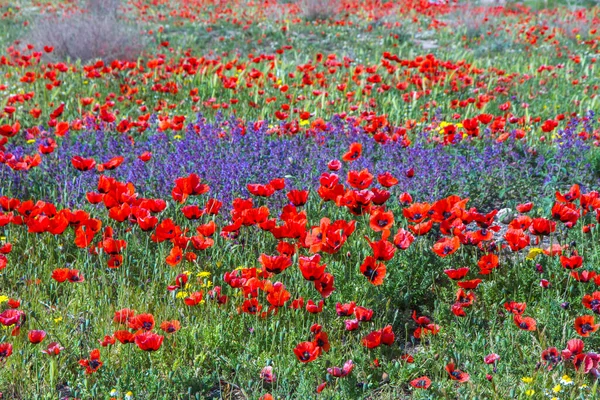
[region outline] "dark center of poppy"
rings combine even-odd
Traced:
[[[94,369],[94,370],[100,367],[100,361],[96,360],[90,360],[89,364],[90,368]]]
[[[422,214],[418,213],[414,214],[413,218],[416,220],[417,220],[422,218]]]
[[[309,360],[311,355],[310,354],[308,351],[306,351],[302,353],[302,360],[305,361]]]
[[[257,307],[253,305],[252,305],[248,307],[248,312],[251,313],[255,313],[257,311]]]
[[[592,328],[590,324],[588,323],[581,325],[581,331],[584,335],[585,334],[589,332],[592,331]]]
[[[145,330],[150,330],[152,329],[152,325],[151,322],[145,321],[147,322],[143,322],[142,327]]]
[[[377,221],[378,226],[381,227],[385,227],[388,223],[388,221],[384,219],[381,219]]]
[[[460,379],[461,377],[461,372],[459,371],[453,371],[452,370],[451,375],[457,379]]]
[[[376,270],[374,270],[370,267],[369,267],[365,270],[364,275],[370,280],[375,280],[378,274]]]
[[[529,326],[528,325],[526,322],[521,322],[519,325],[520,328],[523,329],[528,329]]]

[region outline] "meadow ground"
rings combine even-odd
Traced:
[[[126,0],[19,1],[0,4],[0,396],[9,399],[482,399],[597,399],[600,355],[600,232],[600,106],[600,8],[595,1],[450,2],[418,0],[376,1]]]

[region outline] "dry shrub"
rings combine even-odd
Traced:
[[[54,46],[54,51],[46,56],[52,61],[80,60],[84,63],[98,59],[108,62],[115,60],[137,60],[144,48],[144,42],[138,29],[118,16],[118,8],[121,0],[86,0],[86,12],[58,15],[48,15],[40,16],[34,23],[24,42],[33,44],[37,49],[47,46]]]
[[[298,3],[302,17],[308,21],[325,20],[331,19],[341,11],[341,0],[300,0]]]

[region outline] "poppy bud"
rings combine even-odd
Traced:
[[[332,171],[337,171],[341,169],[341,162],[338,160],[331,160],[328,164],[328,169]]]
[[[539,273],[543,273],[544,272],[543,267],[542,265],[538,263],[535,267],[537,272]]]
[[[490,374],[486,374],[486,378],[488,381],[492,381],[493,380],[493,376]]]

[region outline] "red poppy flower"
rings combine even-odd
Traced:
[[[286,290],[285,286],[280,282],[276,282],[276,283],[266,288],[266,284],[264,290],[268,293],[267,297],[267,301],[274,307],[283,307],[286,302],[291,298],[290,292]]]
[[[334,377],[338,377],[338,378],[347,376],[352,370],[354,366],[354,364],[352,360],[348,360],[343,366],[342,368],[337,367],[327,368],[327,372]]]
[[[488,274],[494,269],[498,267],[499,261],[498,256],[495,254],[490,253],[481,257],[478,262],[478,266],[480,269],[480,273],[483,274]]]
[[[532,202],[528,202],[526,203],[520,204],[516,206],[517,211],[521,213],[525,213],[530,212],[534,205]]]
[[[28,333],[28,339],[30,343],[35,344],[39,343],[43,341],[47,334],[44,330],[30,330]]]
[[[312,342],[301,342],[294,348],[294,352],[298,360],[303,363],[307,363],[313,361],[318,357],[320,349]]]
[[[268,197],[272,196],[275,192],[275,188],[271,185],[269,184],[265,185],[259,184],[248,184],[247,187],[248,190],[252,195],[262,197]]]
[[[184,216],[189,220],[196,220],[200,218],[204,213],[204,209],[200,209],[198,205],[186,205],[188,206],[184,206],[181,210]]]
[[[445,368],[449,375],[450,379],[455,380],[459,382],[465,382],[469,381],[470,377],[468,374],[462,371],[455,369],[455,364],[453,363],[448,363]]]
[[[482,281],[481,279],[472,279],[474,280],[464,281],[458,282],[458,286],[464,289],[470,290],[472,289],[476,289],[477,287]]]
[[[173,333],[179,330],[181,326],[180,327],[180,322],[177,320],[174,320],[170,321],[165,321],[161,323],[160,328],[162,330],[167,333]]]
[[[582,300],[582,304],[587,308],[591,310],[596,314],[600,314],[600,292],[593,292],[593,294],[592,295],[588,294],[584,295]]]
[[[11,326],[19,323],[23,316],[24,319],[25,314],[23,311],[14,309],[8,309],[0,313],[0,324],[7,326]]]
[[[12,344],[8,343],[0,343],[0,361],[3,361],[11,355],[13,351],[13,347]]]
[[[580,188],[578,184],[574,184],[570,189],[569,191],[563,194],[561,194],[558,190],[556,193],[556,200],[563,203],[569,203],[573,202],[581,197],[581,193]]]
[[[459,249],[460,245],[460,241],[459,237],[455,236],[451,238],[443,238],[437,241],[433,246],[433,250],[437,255],[441,257],[445,257],[454,253]]]
[[[589,337],[591,333],[596,332],[600,326],[600,324],[594,324],[594,317],[587,315],[585,316],[576,317],[574,326],[576,331],[580,336],[585,337]]]
[[[305,190],[291,190],[291,191],[287,193],[287,197],[294,206],[299,207],[305,205],[308,200],[309,191]]]
[[[466,315],[466,313],[464,309],[465,306],[461,303],[459,302],[455,302],[451,307],[451,312],[455,315],[459,317],[465,317]]]
[[[220,210],[222,206],[222,202],[212,198],[207,201],[207,202],[204,209],[206,214],[211,215],[218,215]]]
[[[315,336],[313,340],[313,343],[318,347],[320,352],[322,351],[327,352],[330,350],[330,344],[328,339],[328,335],[326,332],[320,331]]]
[[[370,228],[376,232],[380,232],[382,231],[391,229],[394,223],[394,216],[392,212],[377,211],[372,214],[370,218],[370,225],[369,223]]]
[[[554,365],[561,361],[561,357],[558,351],[555,347],[550,347],[552,348],[548,348],[542,352],[541,357],[541,358],[544,363],[544,364],[548,364],[548,370],[552,369]]]
[[[292,265],[292,262],[290,258],[282,255],[270,256],[265,254],[261,254],[259,261],[264,268],[267,272],[272,273],[279,274]]]
[[[514,322],[520,329],[528,331],[535,331],[536,329],[536,320],[530,317],[523,317],[523,316],[519,314],[515,314],[513,317]]]
[[[404,250],[408,249],[413,242],[415,238],[414,237],[411,233],[402,228],[400,228],[397,233],[394,237],[393,242],[396,247],[402,250]]]
[[[246,299],[242,305],[241,311],[249,314],[254,315],[258,313],[262,310],[262,306],[258,301],[258,299],[254,298],[250,299]]]
[[[331,160],[328,164],[328,169],[332,171],[338,171],[340,170],[342,165],[340,161],[338,160]]]
[[[64,349],[59,343],[55,342],[51,342],[48,346],[46,350],[42,350],[41,352],[48,355],[59,355],[62,350],[64,350]]]
[[[428,389],[431,385],[431,380],[427,376],[423,376],[410,381],[410,385],[415,388],[420,389]]]
[[[177,265],[181,262],[183,257],[183,253],[180,247],[176,246],[174,246],[171,250],[169,254],[166,258],[166,263],[172,267],[173,267]]]
[[[374,331],[370,333],[362,339],[362,345],[370,349],[378,347],[381,343],[381,331],[377,330],[379,331]]]
[[[404,193],[400,194],[399,199],[400,204],[405,207],[409,205],[413,202],[412,196],[408,193],[406,192],[402,192]]]
[[[161,346],[165,337],[152,332],[143,332],[145,333],[135,334],[135,342],[138,347],[142,350],[147,351],[157,351]]]
[[[124,324],[128,323],[131,318],[135,316],[135,311],[131,309],[125,308],[114,312],[113,322],[117,323],[118,324]]]
[[[320,264],[321,257],[318,253],[310,257],[299,256],[299,261],[299,268],[301,272],[304,279],[311,281],[318,281],[323,275],[327,265],[325,264]]]
[[[571,270],[581,267],[583,263],[583,257],[580,256],[576,254],[570,257],[560,256],[560,261],[563,268]]]
[[[148,151],[146,151],[137,157],[141,160],[141,161],[146,162],[150,160],[152,156],[152,153]]]
[[[103,172],[105,170],[112,170],[116,168],[121,165],[124,160],[124,157],[120,156],[116,156],[118,157],[114,157],[110,160],[100,165],[97,165],[97,169],[99,172]]]
[[[444,272],[450,279],[454,280],[458,280],[462,279],[467,275],[469,271],[469,267],[461,267],[463,268],[454,269],[450,269],[444,270]]]
[[[191,174],[187,177],[183,177],[175,179],[175,186],[172,190],[172,196],[174,200],[180,203],[184,203],[190,195],[200,195],[205,193],[209,191],[209,186],[200,182],[201,180],[197,174]]]
[[[526,303],[519,303],[512,301],[508,302],[504,304],[505,309],[515,315],[522,315],[524,312],[526,308]]]
[[[352,143],[349,148],[348,152],[343,155],[342,160],[348,162],[354,161],[361,157],[362,153],[362,144],[358,143]]]
[[[600,360],[600,356],[595,353],[591,352],[589,353],[576,355],[572,361],[574,366],[575,370],[579,372],[579,371],[585,374],[589,373],[592,369],[597,367]]]
[[[323,300],[320,300],[318,304],[319,305],[315,304],[313,300],[309,300],[306,306],[306,310],[310,313],[314,314],[322,312],[323,308],[324,302]]]
[[[364,169],[360,171],[349,171],[347,178],[347,183],[354,188],[360,190],[367,189],[371,184],[373,180],[373,175],[369,173],[368,169]]]
[[[96,164],[95,160],[93,158],[89,158],[87,159],[80,156],[74,156],[71,160],[72,165],[78,170],[81,171],[88,171],[94,168]]]
[[[90,354],[89,359],[83,359],[78,361],[80,365],[85,368],[87,374],[91,374],[97,371],[103,364],[100,358],[100,353],[98,349],[94,349]]]
[[[371,191],[373,195],[371,200],[373,204],[377,205],[381,205],[385,204],[388,200],[390,198],[391,194],[389,191],[376,188],[373,188]]]
[[[203,291],[197,291],[190,294],[186,297],[184,299],[184,303],[189,306],[195,306],[202,303],[203,301]]]
[[[371,256],[367,256],[363,262],[360,267],[360,271],[373,285],[377,286],[382,284],[386,274],[386,268],[385,264],[381,263],[377,263],[375,258]]]
[[[519,216],[511,221],[508,226],[513,229],[519,229],[526,230],[531,226],[532,222],[533,221],[531,217],[524,215],[520,216]]]
[[[530,241],[530,237],[524,233],[523,229],[511,229],[509,228],[506,233],[504,237],[508,243],[512,251],[518,251],[524,248],[529,245]],[[531,225],[530,228],[531,231]]]
[[[382,186],[387,188],[395,186],[399,182],[397,178],[396,178],[389,172],[385,172],[382,174],[378,175],[377,179],[378,181]]]
[[[585,270],[587,271],[582,271],[580,272],[576,271],[572,271],[570,275],[577,281],[579,282],[586,283],[593,279],[597,276],[597,273],[593,271],[589,271]]]
[[[125,240],[118,240],[111,238],[105,238],[101,243],[101,245],[105,253],[111,255],[122,253],[120,252],[127,247],[127,244]]]
[[[140,330],[149,331],[153,329],[155,324],[154,318],[152,314],[139,314],[129,318],[128,325],[130,329],[136,330]]]
[[[125,330],[119,330],[114,332],[113,337],[114,337],[113,342],[114,344],[114,339],[118,340],[119,342],[123,344],[134,343],[135,341],[135,335],[129,331]]]
[[[386,346],[390,346],[395,343],[393,342],[396,340],[396,336],[392,330],[392,327],[390,324],[381,330],[381,343],[385,344]]]
[[[351,302],[346,304],[336,303],[336,311],[337,315],[341,317],[350,316],[354,314],[354,311],[356,306],[355,302]]]
[[[370,246],[373,251],[373,255],[376,260],[381,261],[388,261],[392,259],[395,254],[396,248],[392,243],[384,239],[375,242],[371,242],[368,237],[365,236]]]
[[[529,227],[529,231],[533,234],[539,236],[547,236],[556,230],[556,223],[553,221],[541,217],[539,218],[535,218],[531,221],[531,225]]]
[[[114,345],[116,342],[114,335],[105,335],[103,339],[97,341],[101,344],[102,347],[106,347],[110,345]]]
[[[359,321],[355,319],[351,319],[353,320],[344,320],[345,328],[348,331],[352,331],[358,329],[359,325]]]
[[[395,339],[395,335],[392,329],[391,325],[389,325],[380,330],[371,332],[367,336],[362,339],[362,345],[368,348],[373,348],[377,347],[381,344],[384,344],[390,346],[394,343]]]
[[[567,359],[571,359],[575,356],[582,353],[584,348],[584,342],[580,339],[570,339],[567,343],[567,348],[563,350],[562,351],[561,353],[563,358]]]
[[[169,240],[181,235],[181,228],[173,223],[173,222],[169,217],[161,222],[157,225],[154,233],[151,237],[152,241],[159,243],[164,241]]]
[[[367,322],[371,320],[373,315],[373,311],[374,310],[365,308],[365,307],[358,306],[354,308],[354,313],[355,315],[357,320],[361,322]]]
[[[484,357],[484,362],[489,365],[489,364],[493,364],[497,362],[500,358],[500,357],[498,354],[492,353]]]
[[[60,282],[64,282],[67,280],[69,272],[69,268],[57,268],[59,269],[55,269],[52,273],[51,278],[60,283]]]

